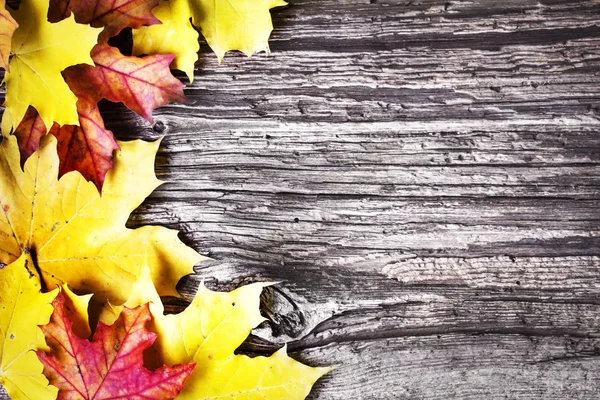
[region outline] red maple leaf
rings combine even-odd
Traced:
[[[96,104],[104,98],[114,102],[123,102],[126,106],[146,119],[152,122],[152,111],[159,106],[167,104],[173,101],[187,102],[183,92],[183,84],[170,73],[169,66],[175,56],[169,55],[156,55],[141,57],[124,56],[116,48],[103,44],[95,46],[91,54],[96,66],[78,65],[68,68],[62,73],[66,81],[78,99],[77,104],[80,125],[53,126],[50,131],[58,140],[58,152],[60,163],[59,172],[61,176],[70,171],[77,170],[87,179],[94,182],[100,191],[106,174],[112,167],[112,152],[119,148],[111,131],[107,130]],[[17,137],[21,154],[22,163],[38,148],[40,137],[47,133],[43,123],[34,108],[30,108],[14,133]]]
[[[47,133],[44,123],[35,108],[29,106],[28,110],[17,128],[13,133],[17,138],[20,151],[21,161],[21,166],[22,168],[25,162],[38,148],[41,137]]]
[[[91,56],[96,66],[82,64],[70,67],[63,71],[63,75],[69,86],[78,98],[97,103],[100,99],[104,98],[114,102],[121,102],[148,121],[152,121],[152,111],[159,106],[175,101],[182,102],[188,102],[183,93],[184,84],[171,74],[169,67],[175,55],[152,55],[144,57],[124,56],[117,48],[104,44],[98,44],[92,49]]]
[[[57,22],[71,15],[71,11],[75,16],[76,22],[83,24],[89,24],[94,27],[106,27],[102,35],[104,39],[118,34],[123,28],[130,27],[135,29],[149,25],[158,24],[161,22],[150,11],[158,4],[160,0],[50,0],[48,15],[49,22]]]
[[[61,176],[71,171],[78,170],[86,179],[95,183],[100,191],[107,173],[112,167],[112,151],[120,149],[111,131],[105,129],[103,120],[95,104],[78,101],[77,107],[79,116],[80,126],[72,125],[66,125],[60,126],[55,123],[49,133],[53,135],[58,139],[57,150],[60,162],[58,171]],[[21,166],[25,163],[26,159],[38,149],[41,137],[47,133],[44,123],[34,107],[29,107],[22,121],[15,131],[21,154]]]
[[[157,335],[145,329],[145,324],[151,319],[148,304],[133,309],[125,308],[115,323],[111,326],[100,323],[91,341],[80,338],[72,332],[72,323],[65,314],[65,299],[61,292],[53,302],[54,310],[49,324],[40,327],[51,350],[48,354],[38,350],[37,355],[44,366],[44,373],[52,385],[59,388],[58,399],[87,399],[91,400],[114,399],[145,400],[158,399],[162,400],[174,398],[182,389],[185,381],[196,364],[182,364],[172,367],[164,366],[154,371],[147,370],[143,365],[143,351],[152,345]]]

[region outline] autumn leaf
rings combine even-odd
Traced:
[[[164,366],[154,371],[150,371],[143,366],[143,351],[152,345],[157,335],[144,328],[151,317],[147,304],[134,309],[124,308],[116,322],[111,326],[100,323],[91,341],[81,338],[74,334],[71,321],[65,313],[65,299],[61,292],[53,302],[54,312],[49,323],[41,327],[51,352],[37,351],[37,355],[44,366],[44,374],[48,377],[51,384],[59,389],[58,399],[108,399],[125,398],[134,400],[173,399],[183,387],[184,382],[194,368],[194,364],[183,364],[172,367]]]
[[[199,50],[199,35],[190,22],[190,6],[188,0],[164,0],[153,10],[153,14],[163,23],[150,27],[144,27],[133,31],[134,43],[133,50],[134,54],[175,54],[171,67],[185,72],[191,83],[194,78],[194,65],[198,58],[197,54]]]
[[[176,231],[154,226],[146,226],[136,229],[125,228],[128,216],[159,183],[154,174],[154,158],[159,142],[149,143],[137,141],[119,143],[121,150],[115,154],[115,167],[107,174],[101,197],[95,186],[76,172],[68,173],[58,180],[58,162],[55,137],[48,135],[41,139],[40,149],[28,159],[22,171],[19,165],[19,154],[15,136],[4,138],[0,150],[0,206],[3,211],[0,215],[0,262],[11,263],[25,251],[35,254],[42,281],[50,289],[68,282],[73,289],[83,293],[94,293],[99,302],[108,299],[120,305],[129,297],[132,286],[145,266],[149,266],[154,284],[160,294],[178,296],[175,286],[181,277],[192,272],[192,266],[202,258],[178,239]]]
[[[234,355],[234,351],[246,338],[252,329],[264,320],[259,311],[259,296],[265,284],[260,283],[242,287],[230,293],[213,292],[201,285],[196,296],[188,308],[178,315],[157,316],[155,326],[160,338],[158,345],[160,357],[164,360],[190,360],[198,364],[178,399],[219,398],[283,399],[292,400],[305,398],[316,380],[329,371],[329,368],[311,368],[288,357],[284,348],[269,357],[250,357],[243,355]]]
[[[47,15],[47,20],[52,23],[56,23],[61,21],[71,15],[70,4],[69,6],[70,0],[49,0],[49,5]]]
[[[95,66],[81,65],[67,69],[64,73],[65,78],[72,90],[80,100],[95,103],[104,98],[113,102],[121,102],[148,121],[152,121],[152,112],[156,107],[176,101],[181,102],[187,102],[183,92],[183,84],[170,73],[169,65],[173,59],[174,55],[155,55],[140,57],[123,56],[116,48],[107,45],[99,44],[92,51],[92,56]]]
[[[29,254],[25,254],[0,270],[0,382],[13,400],[27,399],[46,400],[56,399],[56,389],[48,386],[48,381],[42,373],[43,367],[33,351],[46,347],[43,335],[38,326],[47,323],[52,312],[51,301],[56,297],[56,292],[42,294],[39,280]]]
[[[71,171],[79,171],[85,179],[91,181],[101,190],[106,174],[112,167],[112,152],[119,149],[111,131],[106,129],[96,104],[79,100],[77,104],[80,125],[66,125],[60,126],[55,123],[49,133],[58,139],[57,151],[60,162],[59,167],[59,177]],[[17,137],[21,156],[21,166],[39,147],[40,140],[46,133],[46,129],[40,116],[34,108],[30,107],[19,125],[13,134]]]
[[[49,133],[58,139],[57,151],[60,162],[59,167],[59,177],[71,171],[78,171],[85,179],[93,182],[100,192],[106,175],[113,165],[113,151],[120,149],[111,131],[107,130],[96,105],[78,101],[78,110],[80,125],[67,125],[59,126],[55,124]]]
[[[36,109],[30,106],[24,116],[20,123],[13,133],[17,139],[20,152],[21,166],[22,168],[25,162],[39,147],[40,139],[47,133],[45,125],[38,113]]]
[[[0,0],[0,66],[8,71],[9,58],[11,46],[11,42],[12,36],[14,32],[18,26],[18,24],[12,17],[5,7],[6,5],[5,0]]]
[[[55,24],[50,23],[45,19],[49,2],[42,0],[30,0],[21,2],[19,10],[11,13],[19,25],[12,38],[12,50],[13,56],[9,64],[10,72],[5,73],[6,91],[5,110],[2,123],[3,132],[8,133],[18,126],[30,105],[38,111],[47,130],[56,122],[60,125],[67,124],[78,125],[76,105],[77,98],[70,90],[61,73],[66,67],[77,64],[93,64],[89,53],[96,42],[100,30],[86,25],[76,24],[72,17]]]
[[[103,98],[116,102],[121,101],[128,107],[148,120],[152,121],[152,111],[157,107],[173,101],[186,102],[182,83],[171,74],[168,66],[174,56],[164,55],[157,55],[140,58],[123,56],[118,49],[105,45],[96,45],[92,51],[92,58],[96,66],[80,65],[67,68],[63,74],[69,86],[78,99],[77,108],[79,119],[79,126],[54,124],[49,133],[58,138],[58,152],[60,163],[59,176],[74,170],[78,171],[88,180],[93,181],[100,191],[106,174],[112,167],[112,152],[119,149],[112,132],[106,129],[96,103]],[[14,133],[18,139],[22,164],[39,146],[39,140],[47,131],[39,115],[31,106]]]
[[[193,27],[187,22],[191,19],[193,24],[200,28],[208,44],[216,54],[220,62],[227,51],[238,50],[249,56],[255,53],[263,51],[269,52],[268,39],[273,28],[269,9],[287,4],[282,0],[231,0],[227,1],[205,0],[172,0],[167,2],[163,2],[153,11],[163,24],[144,27],[133,31],[134,45],[133,50],[135,54],[171,53],[176,55],[173,67],[184,71],[192,81],[194,64],[197,50],[197,36]]]
[[[231,0],[227,1],[209,0],[194,0],[191,4],[194,24],[200,28],[208,44],[221,60],[226,52],[232,50],[239,50],[249,56],[255,53],[263,51],[269,52],[268,39],[273,28],[269,10],[275,7],[287,5],[286,1],[280,0]]]
[[[71,15],[71,11],[75,16],[75,21],[81,24],[89,24],[93,27],[106,27],[102,35],[106,38],[113,36],[119,33],[122,29],[127,27],[136,28],[146,25],[160,24],[160,21],[152,14],[151,10],[158,4],[159,0],[115,0],[111,1],[101,0],[50,0],[50,5],[48,13],[48,20],[51,22],[58,22]]]
[[[72,324],[72,330],[74,334],[83,339],[87,339],[93,334],[89,323],[89,318],[88,309],[93,296],[93,294],[82,295],[78,295],[71,290],[68,284],[63,284],[60,290],[64,300],[64,305],[63,310],[64,314]]]
[[[287,399],[305,399],[315,381],[328,372],[331,368],[311,368],[288,357],[284,347],[270,357],[248,357],[244,355],[235,355],[234,352],[254,328],[264,320],[259,311],[259,299],[261,291],[268,284],[260,283],[243,286],[229,293],[214,292],[201,285],[191,304],[181,313],[174,315],[164,315],[164,309],[154,288],[147,270],[137,283],[127,303],[129,307],[151,301],[150,307],[153,317],[150,329],[159,334],[151,352],[155,365],[195,362],[196,366],[177,400],[234,398],[272,400]],[[108,305],[103,311],[100,318],[106,323],[114,321],[122,308]]]

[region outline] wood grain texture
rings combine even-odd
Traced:
[[[201,51],[195,82],[185,90],[195,104],[166,106],[156,110],[153,126],[118,106],[102,104],[108,127],[121,138],[164,138],[157,162],[158,177],[166,181],[130,219],[130,226],[154,223],[181,230],[182,240],[215,260],[197,265],[197,273],[180,284],[188,300],[202,279],[211,287],[225,290],[253,281],[281,281],[264,293],[264,313],[271,320],[256,330],[239,351],[265,354],[286,341],[293,356],[312,365],[339,365],[316,385],[311,399],[597,399],[600,395],[600,9],[599,1],[548,0],[456,1],[424,0],[291,0],[289,7],[273,11],[272,57],[228,55],[220,67],[205,45]],[[181,309],[182,301],[173,301],[171,310]]]

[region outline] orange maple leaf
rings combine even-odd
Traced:
[[[143,366],[143,351],[151,346],[157,335],[145,329],[145,325],[151,318],[147,304],[133,309],[125,308],[113,325],[108,326],[100,322],[91,342],[72,333],[72,322],[65,313],[65,297],[61,292],[53,302],[54,311],[49,323],[41,327],[51,352],[38,351],[37,355],[44,366],[44,372],[51,384],[59,389],[58,399],[103,399],[158,400],[173,399],[182,389],[185,381],[194,368],[196,364],[180,364],[173,367],[164,366],[154,371],[150,371]]]

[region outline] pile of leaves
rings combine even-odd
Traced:
[[[150,122],[155,108],[173,101],[186,102],[182,83],[171,74],[170,68],[182,69],[192,81],[200,31],[220,60],[228,50],[239,50],[249,55],[268,50],[268,38],[272,28],[269,9],[286,4],[279,0],[160,0],[22,0],[17,11],[0,0],[0,64],[5,70],[6,96],[0,151],[0,381],[12,399],[188,399],[223,398],[302,399],[308,394],[314,382],[329,369],[308,367],[288,357],[284,347],[269,357],[250,357],[233,353],[253,329],[264,320],[259,311],[259,296],[266,284],[252,284],[228,293],[213,292],[201,285],[191,304],[178,315],[165,315],[161,296],[179,296],[175,286],[203,257],[180,241],[176,231],[156,226],[128,229],[125,225],[130,213],[161,183],[154,174],[154,158],[160,142],[118,142],[106,128],[97,106],[101,99],[120,102]],[[125,54],[110,43],[125,29],[132,29],[133,54]]]

